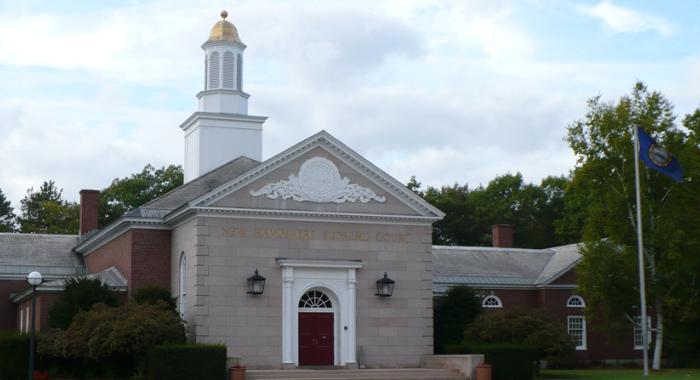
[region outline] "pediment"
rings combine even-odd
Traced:
[[[341,214],[389,215],[426,218],[436,220],[441,218],[444,214],[415,194],[399,182],[341,143],[326,132],[322,131],[264,162],[241,176],[232,180],[193,202],[190,206],[222,209],[273,210],[291,212],[305,212]]]

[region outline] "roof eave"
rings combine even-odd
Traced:
[[[131,229],[139,228],[148,229],[172,229],[162,218],[148,218],[122,217],[90,237],[73,248],[73,251],[85,256],[112,240],[114,237],[118,236]]]

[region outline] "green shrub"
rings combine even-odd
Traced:
[[[148,354],[146,375],[148,380],[188,380],[192,379],[205,380],[224,380],[226,376],[226,345],[191,344],[189,345],[164,345],[151,348]]]
[[[461,343],[448,345],[444,346],[443,350],[442,350],[444,354],[456,355],[473,354],[473,349],[471,344],[464,342]]]
[[[100,303],[110,306],[115,307],[119,305],[119,300],[116,292],[112,290],[98,279],[78,278],[71,278],[66,281],[65,288],[49,311],[48,325],[53,328],[66,329],[71,324],[73,317],[81,311],[87,311],[94,305]]]
[[[66,363],[71,365],[77,360],[86,363],[96,362],[106,363],[100,370],[102,376],[117,378],[127,377],[134,374],[141,358],[143,358],[151,347],[163,344],[185,343],[185,331],[181,319],[167,307],[163,302],[153,305],[141,305],[134,303],[129,303],[116,308],[110,308],[101,304],[95,305],[90,311],[78,313],[67,330],[53,329],[44,332],[37,349],[44,357],[58,359],[54,361],[59,364]],[[72,369],[66,368],[66,373]]]
[[[474,319],[478,317],[482,310],[481,301],[473,289],[466,286],[456,286],[450,288],[444,296],[437,298],[434,308],[434,349],[436,354],[445,353],[446,346],[458,344],[464,339],[464,332],[467,327]]]
[[[177,308],[176,300],[171,294],[170,290],[159,286],[145,286],[136,290],[136,291],[133,297],[135,302],[139,304],[155,304],[160,301],[166,303],[173,312],[176,312],[176,306]]]
[[[516,344],[522,344],[539,347],[541,358],[551,359],[556,358],[562,359],[571,357],[574,352],[574,344],[571,338],[567,333],[564,324],[553,320],[541,310],[524,310],[514,309],[512,310],[492,310],[481,315],[465,330],[465,342],[476,344],[501,344],[505,343]]]
[[[473,346],[473,353],[483,353],[485,356],[485,361],[493,366],[492,376],[493,380],[532,380],[537,372],[539,351],[539,347],[515,344],[494,344],[490,345]]]
[[[28,335],[9,331],[7,332],[0,332],[0,379],[6,380],[23,379],[27,376],[28,365],[29,339]]]

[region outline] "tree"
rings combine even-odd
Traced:
[[[162,195],[183,184],[183,171],[181,166],[171,165],[157,169],[149,164],[145,166],[141,172],[133,174],[129,177],[114,179],[110,186],[101,191],[100,198],[100,225],[104,226],[114,221],[126,212],[138,207]]]
[[[456,286],[450,288],[444,296],[438,298],[433,309],[434,317],[434,348],[436,353],[443,353],[445,346],[460,343],[463,339],[463,335],[465,330],[470,323],[479,316],[482,310],[481,301],[473,289],[467,286]]]
[[[15,226],[14,222],[15,216],[13,209],[9,200],[7,200],[4,194],[0,188],[0,232],[12,232],[15,230]]]
[[[464,333],[464,339],[466,344],[497,344],[504,343],[523,344],[538,347],[542,358],[565,358],[574,352],[574,343],[562,324],[553,320],[542,310],[503,309],[488,311],[477,318],[471,323]]]
[[[700,245],[700,211],[695,205],[700,204],[700,150],[697,145],[700,128],[700,110],[683,118],[683,128],[676,124],[671,103],[658,92],[648,90],[644,83],[636,83],[631,95],[621,97],[616,103],[606,103],[595,97],[588,101],[588,111],[584,118],[568,126],[568,142],[577,157],[570,193],[565,202],[585,205],[581,215],[574,216],[584,220],[584,237],[583,258],[577,269],[579,286],[586,298],[589,317],[601,321],[610,333],[625,326],[624,331],[632,329],[625,321],[639,315],[639,292],[637,270],[637,235],[634,175],[633,128],[639,126],[653,135],[659,143],[677,156],[684,168],[686,180],[677,184],[664,175],[648,169],[640,162],[644,242],[644,254],[647,283],[647,299],[655,316],[654,369],[659,369],[666,331],[700,319],[700,283],[697,276],[700,271],[699,249]]]
[[[421,185],[413,177],[407,186],[430,203],[446,213],[445,218],[434,224],[433,239],[434,244],[484,246],[491,245],[491,225],[505,223],[514,225],[514,242],[517,247],[526,248],[545,248],[579,241],[580,233],[576,233],[574,222],[564,221],[565,195],[571,179],[564,176],[551,176],[543,179],[539,185],[525,183],[521,174],[496,176],[488,185],[470,189],[468,185],[460,185],[446,186],[439,189],[430,187],[424,192],[415,190]],[[558,228],[560,223],[568,228]]]
[[[115,307],[119,305],[119,300],[116,293],[98,279],[78,278],[71,278],[66,281],[64,290],[49,311],[48,320],[49,326],[53,328],[66,329],[71,323],[75,315],[80,312],[88,310],[97,303],[101,303],[111,307]]]
[[[20,231],[24,233],[71,234],[77,234],[79,226],[79,205],[75,203],[62,200],[62,189],[58,189],[55,185],[54,181],[45,181],[36,193],[33,187],[28,189],[25,198],[20,201],[22,214],[17,218],[20,226]]]

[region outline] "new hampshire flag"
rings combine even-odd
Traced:
[[[639,156],[648,167],[668,176],[678,182],[683,182],[683,171],[678,161],[667,150],[657,144],[653,138],[647,134],[644,130],[637,126],[637,134],[639,141]]]

